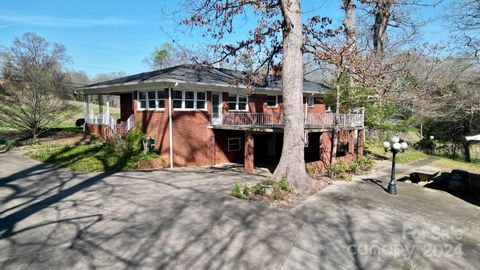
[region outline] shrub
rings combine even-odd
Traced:
[[[281,190],[289,192],[291,192],[291,187],[290,189],[289,184],[287,180],[283,177],[277,182],[277,187]]]
[[[329,176],[332,177],[345,180],[349,180],[351,179],[351,175],[348,174],[349,168],[346,163],[342,161],[338,161],[329,165],[327,171]]]
[[[255,194],[260,195],[266,195],[267,191],[266,187],[263,185],[261,181],[257,181],[254,185],[253,187],[254,191]]]
[[[124,153],[127,151],[128,151],[126,142],[125,141],[120,135],[115,135],[108,138],[107,138],[106,142],[106,146],[112,151],[116,153]]]
[[[375,165],[373,158],[370,156],[366,156],[368,157],[363,157],[360,159],[358,159],[359,169],[359,170],[363,172],[367,172],[373,170],[373,169]]]
[[[242,192],[245,197],[248,197],[250,194],[250,189],[247,185],[243,185]]]
[[[250,188],[245,184],[242,185],[242,184],[238,182],[236,183],[235,183],[233,188],[232,190],[232,194],[234,197],[241,198],[246,198],[250,196]]]
[[[237,182],[238,183],[235,183],[232,191],[232,195],[235,197],[240,198],[244,198],[243,191],[242,193],[242,188],[241,184]]]
[[[314,176],[316,172],[316,170],[315,166],[307,164],[306,164],[305,168],[307,173],[310,177]]]
[[[20,146],[20,144],[18,140],[7,140],[5,144],[8,148]]]
[[[146,138],[146,136],[143,132],[142,124],[141,123],[137,123],[134,128],[127,133],[125,137],[125,143],[127,151],[128,151],[134,154],[137,154],[143,151],[143,142]]]
[[[348,165],[347,172],[349,173],[353,173],[355,174],[359,172],[360,170],[360,161],[359,159],[355,159],[355,160],[349,163]]]
[[[5,138],[1,137],[0,138],[0,145],[3,145],[7,143],[7,140]]]
[[[275,186],[273,191],[272,194],[273,199],[278,200],[279,200],[283,199],[284,195],[284,192],[277,186]]]

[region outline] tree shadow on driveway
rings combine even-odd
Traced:
[[[13,189],[7,188],[8,192],[1,191],[5,186],[0,186],[0,200],[6,201],[0,207],[0,250],[0,269],[16,268],[91,269],[101,268],[130,269],[134,268],[177,269],[259,268],[266,269],[290,268],[303,269],[333,269],[346,268],[357,269],[386,268],[409,265],[405,257],[400,264],[394,257],[387,254],[372,260],[370,254],[363,252],[363,248],[374,241],[387,245],[392,244],[419,245],[417,239],[403,239],[399,237],[403,225],[397,220],[409,217],[407,211],[391,214],[396,204],[402,205],[401,199],[382,206],[385,194],[376,192],[377,187],[370,183],[348,186],[344,189],[328,189],[290,210],[271,208],[262,204],[234,198],[228,195],[235,181],[252,181],[250,176],[235,172],[201,168],[143,172],[126,172],[91,174],[77,174],[64,169],[47,170],[39,166],[40,172],[27,167],[28,174],[24,178],[17,172],[15,177],[7,177],[9,185],[16,184],[19,191],[12,197]],[[423,258],[422,250],[415,250],[415,258],[425,263],[439,265],[431,258]],[[454,265],[462,269],[464,261]]]

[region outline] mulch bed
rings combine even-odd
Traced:
[[[310,190],[308,192],[300,194],[295,193],[291,193],[287,195],[281,200],[274,200],[271,196],[267,196],[257,195],[253,194],[248,197],[248,200],[256,201],[259,202],[264,203],[271,207],[277,207],[281,208],[290,209],[295,207],[301,204],[301,203],[317,193],[326,187],[332,184],[334,180],[328,177],[324,176],[317,176],[312,179],[311,186]]]

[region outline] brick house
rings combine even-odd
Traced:
[[[127,132],[137,123],[142,123],[144,131],[147,135],[155,140],[156,147],[169,166],[207,166],[225,163],[243,163],[247,172],[253,172],[254,166],[274,168],[278,162],[281,153],[283,138],[283,122],[281,86],[281,78],[273,75],[262,85],[256,85],[253,94],[247,94],[247,87],[242,84],[244,73],[231,70],[201,66],[181,65],[166,69],[138,74],[85,86],[75,90],[84,97],[85,131],[106,137],[118,132],[122,133]],[[328,88],[324,85],[304,80],[305,129],[305,161],[323,170],[329,163],[332,149],[332,130],[335,124],[340,128],[338,159],[348,161],[363,153],[363,114],[346,114],[336,115],[326,111],[325,105],[321,102],[323,95]],[[92,95],[106,95],[106,113],[94,115],[91,104]],[[113,119],[109,112],[110,95],[118,95],[120,99],[120,119]]]

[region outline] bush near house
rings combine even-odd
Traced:
[[[327,170],[328,175],[333,178],[344,180],[351,180],[353,174],[363,174],[370,171],[374,168],[374,162],[370,155],[362,158],[356,159],[348,164],[342,161],[340,161],[330,164]]]
[[[270,179],[263,180],[257,181],[252,185],[250,186],[246,184],[238,183],[240,182],[235,183],[231,193],[235,197],[250,200],[271,200],[278,201],[283,199],[294,192],[289,186],[287,180],[283,178],[279,181],[275,182]]]

